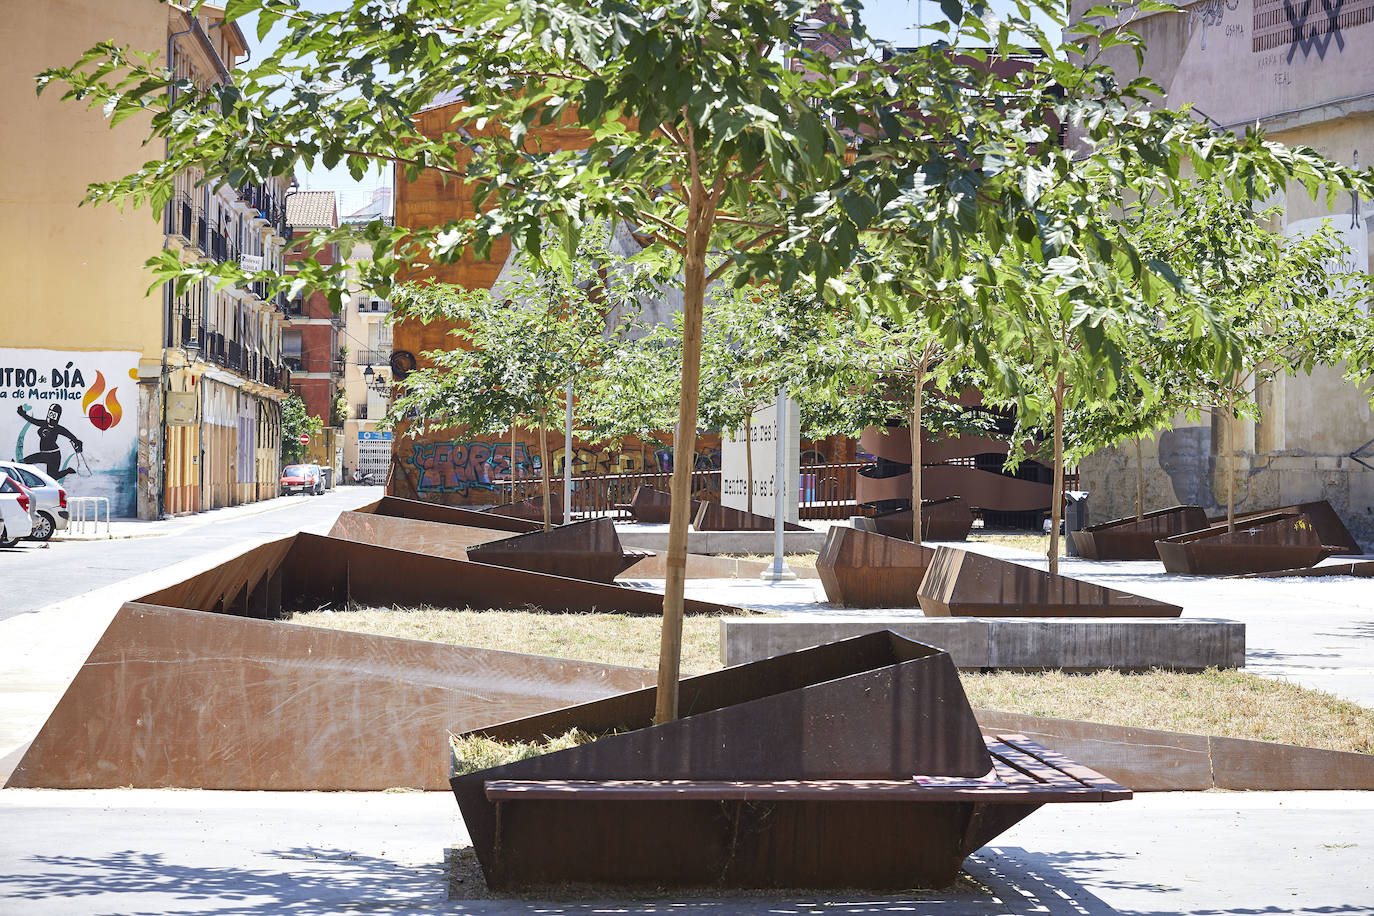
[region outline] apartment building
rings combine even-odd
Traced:
[[[0,69],[9,129],[0,134],[0,263],[15,303],[0,324],[0,453],[40,464],[62,480],[71,495],[107,498],[112,516],[149,518],[259,500],[276,494],[280,447],[280,402],[289,388],[280,353],[285,302],[268,300],[263,286],[217,291],[202,283],[177,296],[170,286],[151,293],[144,261],[163,247],[178,251],[187,259],[230,260],[279,268],[286,232],[283,182],[234,188],[206,184],[199,175],[184,174],[164,213],[79,206],[87,184],[133,172],[149,158],[145,128],[136,118],[112,130],[100,112],[61,102],[57,91],[35,96],[32,77],[45,67],[69,63],[100,40],[160,52],[174,73],[202,84],[231,81],[233,67],[249,50],[243,34],[214,7],[189,8],[152,0],[20,0],[7,6],[0,32],[7,53]]]
[[[344,322],[343,313],[334,313],[324,292],[313,292],[287,302],[288,323],[283,340],[283,355],[292,373],[291,387],[305,402],[307,413],[320,418],[326,427],[337,426],[340,418],[334,408],[339,392],[347,349],[341,335]],[[286,199],[287,221],[294,231],[306,232],[339,226],[336,193],[328,190],[291,190]],[[336,263],[337,250],[332,246],[314,256],[322,264]],[[288,256],[288,271],[290,261],[300,256]]]

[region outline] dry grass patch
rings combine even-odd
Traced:
[[[968,541],[972,543],[986,543],[1028,551],[1039,557],[1048,557],[1049,543],[1049,535],[1031,532],[1020,533],[1016,532],[994,532],[983,534],[975,531],[969,534]],[[1065,537],[1060,538],[1060,556],[1065,556]]]
[[[1102,672],[1080,675],[1059,672],[962,674],[965,690],[974,706],[1010,712],[1182,732],[1276,742],[1336,750],[1374,753],[1374,711],[1325,693],[1239,671],[1210,671],[1190,674],[1161,671],[1138,673]],[[660,618],[619,614],[558,614],[527,610],[448,610],[420,609],[300,612],[291,618],[295,623],[408,638],[652,669],[657,668]],[[684,620],[682,672],[686,677],[720,669],[718,616],[691,616]]]
[[[790,553],[784,554],[785,563],[790,567],[807,568],[815,569],[819,555],[819,552],[804,552],[802,553]],[[713,554],[713,556],[728,557],[739,560],[772,564],[773,554]]]
[[[1067,674],[1062,672],[965,674],[961,677],[970,700],[975,706],[1016,713],[1090,721],[1118,725],[1273,742],[1342,751],[1374,753],[1374,711],[1326,693],[1239,671],[1209,669],[1201,673],[1149,672],[1136,674],[1107,671],[1090,674]]]
[[[657,669],[661,617],[606,613],[585,614],[549,613],[537,610],[475,610],[370,608],[346,611],[324,611],[297,613],[290,618],[293,623],[389,636],[643,668]],[[682,668],[683,675],[701,674],[720,668],[718,615],[689,615],[684,618]]]

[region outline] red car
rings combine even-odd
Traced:
[[[311,464],[296,464],[287,466],[282,472],[280,479],[280,484],[283,494],[289,494],[295,492],[308,493],[316,495],[323,493],[323,476],[318,466]]]

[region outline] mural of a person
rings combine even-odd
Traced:
[[[45,419],[40,420],[28,414],[24,405],[17,409],[19,416],[35,426],[38,430],[39,442],[39,451],[24,457],[24,463],[42,465],[49,476],[58,481],[76,471],[72,468],[61,468],[62,458],[58,442],[59,436],[65,436],[71,443],[75,453],[80,454],[83,450],[83,443],[68,430],[59,423],[62,411],[61,405],[53,404],[48,409]]]

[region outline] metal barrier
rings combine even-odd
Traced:
[[[108,498],[97,496],[68,497],[68,506],[70,514],[69,533],[87,535],[86,525],[89,521],[91,528],[90,534],[99,534],[100,509],[103,504],[106,527],[106,538],[111,537],[110,526],[110,506]]]

